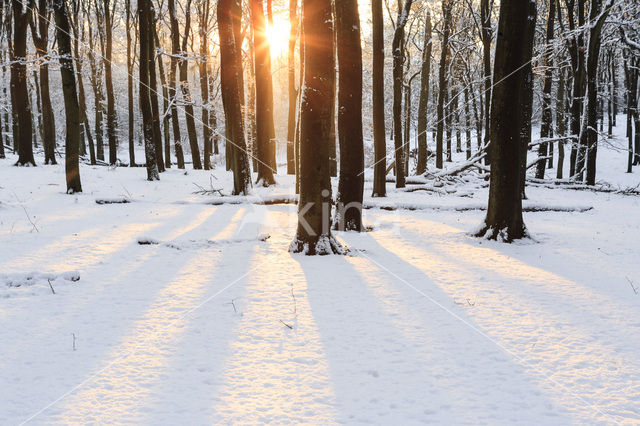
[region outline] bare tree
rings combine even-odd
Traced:
[[[404,150],[402,132],[402,99],[403,77],[403,69],[405,57],[404,52],[405,25],[406,25],[412,4],[412,0],[405,0],[403,8],[399,8],[392,45],[393,57],[393,115],[395,164],[396,176],[396,188],[405,188],[405,169]]]
[[[421,175],[426,171],[427,165],[427,113],[429,93],[429,84],[431,68],[432,32],[430,9],[427,8],[425,20],[424,40],[422,54],[421,80],[420,91],[420,96],[418,114],[418,124],[417,128],[418,136],[418,140],[417,165],[416,174]]]
[[[375,161],[374,168],[373,197],[382,197],[386,196],[386,145],[384,93],[384,27],[382,5],[382,0],[372,0],[373,54],[372,85],[373,120],[374,152]]]
[[[266,22],[262,0],[251,0],[251,12],[253,29],[255,62],[254,61],[255,79],[255,96],[256,104],[255,113],[258,168],[257,184],[264,186],[269,186],[275,184],[274,172],[275,166],[275,134],[273,114],[273,89],[271,71],[271,62],[270,45],[266,31]]]
[[[62,86],[65,106],[66,128],[65,159],[65,164],[67,191],[70,194],[82,192],[79,165],[80,127],[81,122],[71,45],[70,36],[70,27],[65,0],[53,0],[53,6],[55,18],[58,47],[60,58]]]
[[[335,73],[333,62],[333,50],[334,38],[331,0],[303,0],[302,15],[304,38],[312,42],[305,43],[304,54],[304,80],[300,118],[300,196],[297,232],[290,246],[292,252],[303,252],[308,255],[323,255],[341,252],[341,248],[331,234],[330,223],[331,194],[330,177],[330,143],[332,110],[333,106],[332,102]]]
[[[362,231],[362,221],[361,212],[363,199],[364,181],[364,158],[362,116],[362,57],[360,23],[357,0],[342,0],[336,3],[337,33],[337,52],[339,68],[338,101],[338,128],[340,155],[339,181],[337,198],[336,229]]]
[[[152,34],[152,9],[151,0],[138,0],[139,46],[140,44],[139,63],[139,91],[141,112],[142,116],[147,177],[149,181],[159,180],[159,175],[156,158],[156,145],[154,141],[153,121],[151,101],[151,96],[156,96],[150,92],[150,70],[155,66],[154,62]]]
[[[54,114],[51,102],[49,86],[48,45],[48,39],[50,12],[47,0],[40,0],[37,7],[32,15],[32,19],[30,20],[31,32],[37,55],[41,62],[39,69],[39,87],[42,111],[43,144],[45,157],[45,164],[56,164],[55,153],[55,121]]]
[[[234,176],[234,194],[247,194],[251,179],[242,120],[240,75],[241,71],[238,58],[240,54],[235,38],[234,28],[233,3],[238,0],[218,0],[217,11],[220,46],[220,70],[222,101],[225,113],[225,124],[227,140],[227,150]]]
[[[14,116],[16,123],[13,136],[18,148],[18,160],[16,165],[24,166],[29,164],[35,167],[32,142],[32,118],[29,100],[26,63],[27,39],[27,31],[33,7],[33,0],[29,1],[25,8],[21,0],[12,0],[13,16],[13,44],[11,70],[11,89],[13,102]]]
[[[494,85],[491,109],[491,144],[492,158],[488,210],[483,226],[477,235],[493,239],[500,239],[507,242],[527,236],[522,216],[522,201],[520,195],[520,181],[522,174],[520,168],[520,153],[522,149],[520,131],[524,113],[521,104],[526,94],[526,90],[521,83],[523,77],[522,64],[531,60],[531,48],[521,43],[521,30],[528,27],[530,20],[535,20],[535,0],[528,0],[532,7],[522,7],[521,1],[513,0],[501,0],[495,56],[493,80],[501,83]]]

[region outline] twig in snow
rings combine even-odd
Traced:
[[[294,328],[290,325],[286,323],[280,319],[278,320],[284,325],[290,329],[292,329]]]
[[[75,333],[71,333],[71,334],[73,338],[72,345],[73,351],[76,351],[76,337]]]
[[[18,197],[14,190],[13,192],[15,197],[18,201],[23,210],[24,211],[27,218],[35,230],[39,233],[39,230],[34,222],[33,222],[28,213],[27,210],[22,203],[22,202]]]
[[[291,288],[291,295],[293,299],[294,304],[294,308],[293,313],[296,314],[297,314],[297,302],[294,293],[293,289],[293,285],[292,283],[290,284]]]
[[[56,294],[54,289],[53,287],[50,279],[47,279],[48,283],[53,294]]]
[[[231,304],[233,306],[234,312],[235,313],[237,313],[237,311],[234,301],[234,300],[233,298],[229,304]]]
[[[635,286],[634,285],[631,279],[627,276],[625,276],[625,277],[629,283],[635,294],[638,295],[638,288]]]

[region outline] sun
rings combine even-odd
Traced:
[[[273,21],[273,25],[267,25],[267,37],[270,44],[271,56],[275,58],[276,57],[285,55],[288,49],[288,45],[290,28],[290,24],[288,20],[279,18],[274,15]]]

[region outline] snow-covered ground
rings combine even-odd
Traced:
[[[161,175],[161,182],[146,183],[144,169],[81,166],[84,194],[64,195],[64,166],[12,167],[16,157],[0,160],[0,424],[36,423],[124,423],[187,424],[275,422],[412,424],[421,422],[509,424],[640,423],[640,197],[529,186],[525,207],[551,206],[575,212],[526,212],[525,221],[533,239],[509,245],[468,236],[483,220],[488,190],[481,180],[473,180],[447,195],[427,191],[398,192],[388,183],[389,198],[372,200],[370,182],[366,184],[366,205],[415,207],[393,211],[371,208],[363,214],[370,233],[336,233],[340,241],[351,249],[348,256],[308,257],[287,253],[297,220],[295,205],[261,205],[193,193],[199,185],[231,188],[230,176],[220,168],[212,172],[173,169]],[[640,184],[640,169],[626,175],[626,154],[603,146],[599,151],[598,178],[622,187]],[[254,189],[253,200],[292,197],[293,177],[280,174],[276,189]],[[123,204],[97,204],[116,200],[130,201]]]

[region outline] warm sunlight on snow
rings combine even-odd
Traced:
[[[288,46],[290,28],[290,24],[288,20],[274,16],[272,25],[267,24],[267,36],[270,43],[271,53],[272,57],[277,57],[286,54]]]

